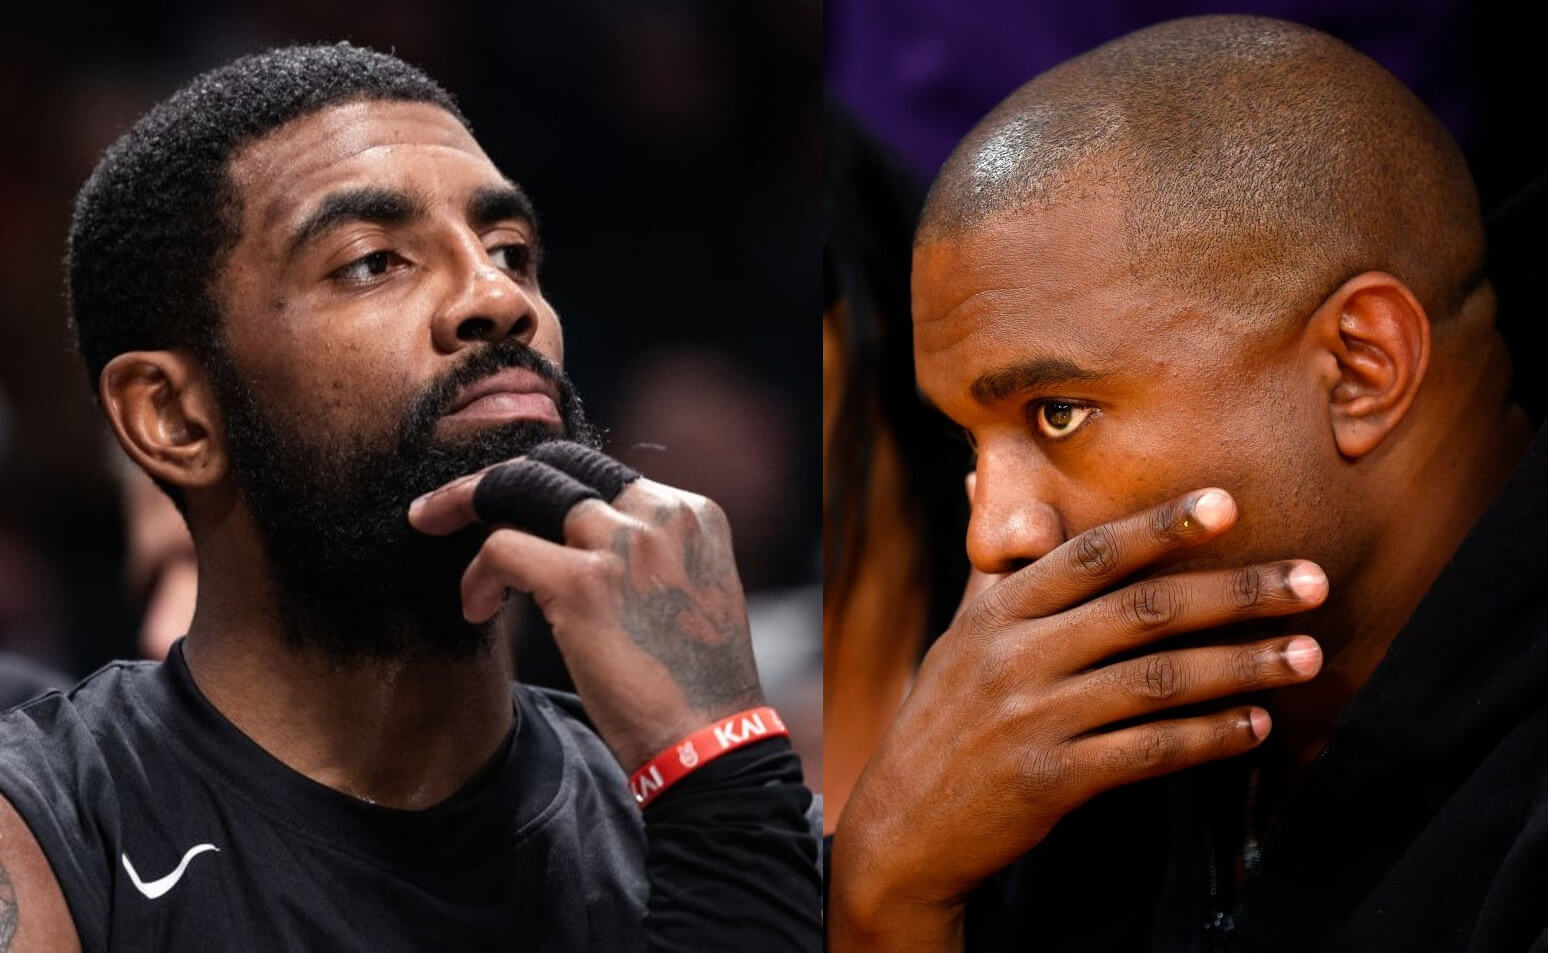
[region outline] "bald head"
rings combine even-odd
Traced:
[[[1339,41],[1307,27],[1264,18],[1225,16],[1175,20],[1127,35],[1046,72],[1016,91],[975,127],[947,160],[929,195],[917,237],[920,244],[950,239],[990,220],[1105,190],[1117,195],[1125,210],[1125,238],[1134,275],[1193,294],[1209,305],[1254,317],[1305,313],[1355,273],[1380,269],[1404,281],[1435,320],[1454,312],[1481,279],[1485,243],[1478,201],[1465,161],[1448,133],[1415,96],[1378,64]]]

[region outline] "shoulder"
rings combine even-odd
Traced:
[[[51,690],[0,715],[0,862],[6,869],[17,900],[47,910],[50,896],[65,898],[77,922],[101,922],[108,905],[110,843],[116,838],[117,814],[111,752],[133,743],[133,736],[147,728],[149,684],[156,670],[154,663],[111,663],[67,691]]]
[[[69,774],[100,753],[99,736],[122,729],[125,714],[136,708],[137,682],[146,678],[154,666],[150,663],[119,662],[104,667],[69,690],[51,689],[0,714],[0,792],[11,798],[14,786],[21,783],[42,784],[47,777]]]
[[[518,708],[526,718],[540,719],[542,725],[556,734],[567,758],[578,758],[595,773],[622,778],[622,773],[611,753],[597,732],[578,697],[574,694],[547,688],[516,683],[513,687]]]
[[[27,658],[9,653],[0,653],[0,710],[8,709],[54,689],[66,689],[70,683],[69,678]]]
[[[68,690],[51,689],[0,714],[0,792],[10,796],[10,785],[19,777],[35,778],[78,770],[94,757],[100,757],[103,743],[111,744],[112,737],[133,731],[151,712],[147,691],[157,665],[151,662],[118,662],[107,665]]]
[[[562,764],[561,798],[594,817],[606,816],[610,821],[632,830],[641,829],[640,813],[627,784],[627,776],[593,725],[578,697],[573,694],[540,687],[517,684],[515,690],[518,707],[534,735],[548,735],[547,739],[539,740],[533,749],[550,751]]]

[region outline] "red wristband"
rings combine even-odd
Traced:
[[[699,767],[729,752],[764,739],[789,736],[788,730],[772,707],[761,707],[746,710],[719,720],[689,735],[680,742],[649,760],[630,777],[629,788],[642,809],[668,788]]]

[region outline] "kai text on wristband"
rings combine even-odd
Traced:
[[[772,707],[760,707],[743,711],[721,719],[691,734],[675,745],[650,759],[630,777],[629,788],[642,810],[668,788],[696,769],[729,752],[764,739],[789,736],[788,730]]]

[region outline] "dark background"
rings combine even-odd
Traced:
[[[539,209],[548,256],[541,280],[566,325],[567,366],[595,421],[611,431],[607,445],[653,477],[705,493],[728,508],[746,588],[794,622],[776,625],[776,663],[812,669],[817,653],[817,364],[810,323],[819,310],[820,7],[801,0],[670,2],[429,3],[422,0],[248,3],[184,1],[139,9],[107,3],[52,3],[0,29],[0,435],[0,651],[23,653],[78,677],[112,657],[133,656],[139,606],[124,586],[121,505],[111,446],[67,332],[61,266],[72,199],[100,153],[146,109],[197,73],[245,53],[287,43],[344,39],[395,53],[424,69],[456,96],[495,163],[526,188]]]
[[[1548,123],[1544,123],[1541,36],[1517,6],[1512,13],[1504,4],[1435,0],[1247,0],[1233,3],[1161,0],[833,0],[824,8],[826,87],[926,182],[975,121],[1022,83],[1055,64],[1138,28],[1173,18],[1198,14],[1249,13],[1297,21],[1327,32],[1371,56],[1413,89],[1448,126],[1470,159],[1486,211],[1493,210],[1548,166]]]

